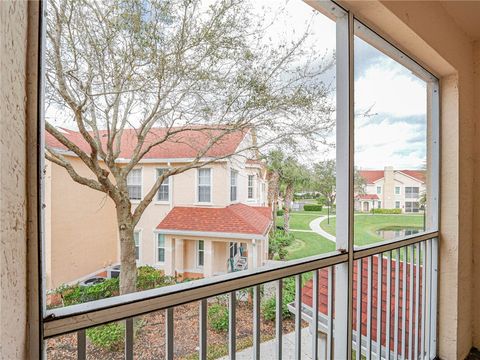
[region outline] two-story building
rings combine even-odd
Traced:
[[[161,186],[152,203],[147,207],[135,229],[136,260],[138,265],[151,265],[163,270],[168,275],[186,277],[205,277],[262,265],[268,255],[268,235],[271,225],[271,212],[266,203],[267,182],[265,165],[255,158],[255,153],[240,150],[251,147],[253,136],[249,133],[237,132],[226,136],[211,148],[203,161],[215,158],[220,159],[199,168],[192,169],[168,178]],[[75,282],[106,271],[119,263],[119,246],[115,207],[114,203],[107,195],[74,182],[62,167],[47,161],[46,166],[46,259],[47,287],[51,289],[65,283]],[[134,209],[153,185],[159,175],[167,168],[183,166],[191,162],[208,139],[197,132],[186,132],[182,135],[187,141],[168,141],[152,149],[129,174],[127,180],[129,195]],[[49,147],[61,152],[81,175],[88,177],[94,176],[83,162],[47,133],[46,142]],[[134,136],[133,129],[123,133],[121,153],[117,162],[127,162],[132,153],[134,144],[129,138]],[[81,145],[81,136],[73,130],[63,130],[66,137]]]
[[[355,211],[368,212],[375,208],[400,209],[405,213],[418,213],[421,209],[421,203],[420,199],[426,190],[425,179],[425,172],[421,170],[396,170],[392,167],[385,167],[384,170],[359,170],[358,175],[363,178],[365,185],[362,193],[355,195]]]

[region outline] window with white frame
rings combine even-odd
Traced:
[[[211,202],[211,177],[212,169],[210,168],[199,168],[198,171],[198,202],[204,202],[208,203]]]
[[[399,209],[400,207],[400,201],[395,201],[395,208]]]
[[[237,201],[238,199],[238,171],[232,169],[230,172],[230,201]]]
[[[142,196],[142,169],[140,168],[135,168],[137,169],[132,169],[128,175],[127,176],[127,188],[130,200],[141,200]]]
[[[417,201],[406,201],[405,204],[405,212],[410,213],[418,213],[419,211],[419,202]]]
[[[158,191],[157,194],[157,201],[162,202],[168,202],[170,199],[170,181],[171,177],[168,177],[168,178],[164,180],[160,186]],[[161,176],[162,174],[168,170],[169,169],[163,168],[158,168],[157,171],[157,178]]]
[[[197,244],[197,265],[198,267],[202,267],[204,266],[205,258],[204,240],[198,240],[196,246]]]
[[[248,194],[247,193],[248,199],[254,199],[254,175],[248,175],[248,186],[247,190]]]
[[[418,199],[419,197],[419,187],[405,187],[405,198],[410,199]]]
[[[138,261],[140,260],[141,238],[140,231],[138,230],[134,232],[134,236],[135,252],[135,257],[136,261]]]
[[[157,233],[156,240],[156,258],[158,263],[162,263],[165,262],[165,235],[160,233]]]
[[[383,202],[379,201],[377,203],[377,208],[381,209],[380,208],[382,207],[382,203]]]
[[[382,192],[382,187],[381,186],[377,186],[376,188],[376,192],[377,194],[381,194]]]
[[[400,195],[401,191],[400,187],[398,186],[396,186],[395,189],[395,193],[396,195]]]

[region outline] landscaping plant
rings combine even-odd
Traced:
[[[208,310],[207,316],[208,318],[208,322],[211,328],[215,331],[220,332],[224,332],[228,330],[228,310],[227,306],[219,303],[211,304]]]

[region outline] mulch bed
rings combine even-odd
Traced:
[[[191,360],[197,359],[199,336],[199,307],[197,302],[175,307],[174,315],[175,359]],[[144,360],[163,359],[165,347],[165,333],[164,310],[143,316],[139,319],[141,323],[134,342],[134,349],[135,359]],[[252,305],[248,302],[242,301],[237,303],[236,323],[237,333],[237,351],[251,345],[253,316]],[[77,359],[76,343],[77,344],[76,334],[71,334],[47,340],[47,358],[52,360]],[[207,339],[209,347],[209,358],[215,358],[226,355],[228,340],[228,332],[216,332],[209,329]],[[87,337],[87,359],[101,359],[124,360],[124,355],[123,347],[114,352],[97,347],[90,343]],[[262,341],[275,338],[275,322],[265,320],[262,316],[261,327]],[[283,320],[283,333],[286,334],[294,331],[294,318]],[[304,322],[303,327],[308,326]]]

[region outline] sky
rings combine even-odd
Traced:
[[[415,76],[407,69],[359,38],[355,38],[354,46],[355,50],[355,94],[355,167],[365,169],[381,169],[386,166],[392,166],[397,169],[408,169],[423,168],[426,156],[426,83]],[[329,57],[335,53],[336,32],[335,23],[300,0],[254,0],[252,3],[253,11],[265,15],[266,21],[275,19],[265,32],[265,39],[280,39],[279,42],[296,39],[308,29],[310,35],[306,42],[309,49]],[[316,150],[301,156],[300,160],[309,163],[335,157],[335,135],[333,131],[328,138],[331,146],[319,145]],[[335,105],[335,68],[324,75],[322,80],[331,87],[330,100]],[[66,118],[55,108],[50,106],[47,110],[47,118]],[[56,123],[71,128],[68,123]]]

